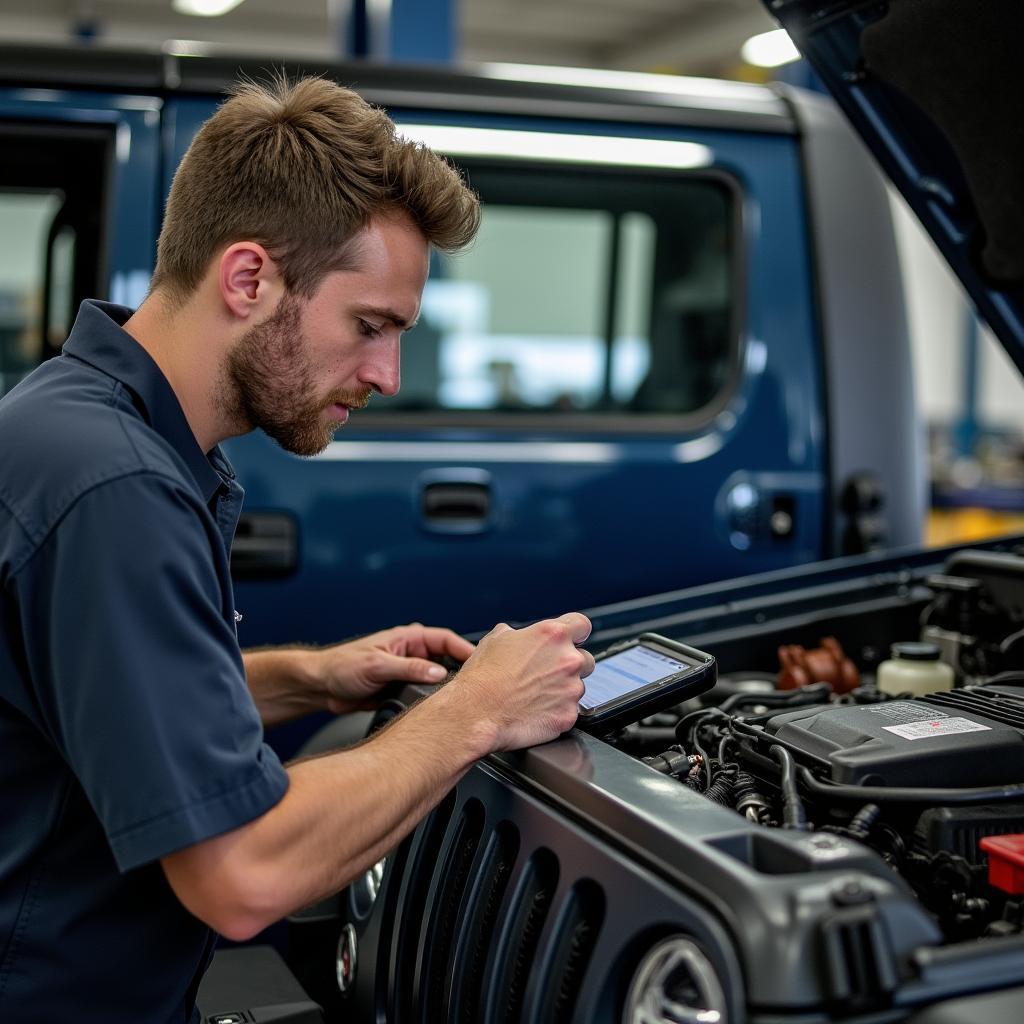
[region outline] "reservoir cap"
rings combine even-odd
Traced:
[[[891,656],[898,659],[922,661],[931,661],[940,659],[940,650],[936,644],[927,642],[898,642],[891,645]]]

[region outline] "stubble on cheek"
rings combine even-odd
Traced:
[[[259,427],[285,449],[299,455],[314,455],[324,450],[332,438],[335,427],[325,415],[325,410],[339,398],[326,403],[316,398],[315,375],[307,356],[301,325],[301,305],[297,299],[284,297],[273,315],[244,334],[229,354],[226,364],[225,405],[235,421],[250,429]]]

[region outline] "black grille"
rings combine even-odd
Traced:
[[[470,800],[465,805],[451,840],[442,868],[423,953],[424,963],[421,986],[421,1020],[426,1024],[434,1024],[448,1019],[445,996],[446,982],[452,962],[458,925],[462,915],[464,898],[469,884],[471,867],[481,839],[484,823],[484,809],[478,801]]]
[[[576,884],[570,892],[559,919],[545,990],[545,1000],[538,1019],[545,1024],[566,1024],[571,1020],[585,973],[603,921],[605,904],[603,892],[596,883],[586,880]]]
[[[897,981],[891,948],[877,918],[874,907],[854,907],[838,912],[823,925],[823,951],[826,958],[828,979],[833,1001],[861,1009],[874,1004],[880,1000],[896,986]]]
[[[539,937],[551,907],[558,882],[559,871],[557,858],[550,850],[538,849],[533,855],[523,874],[507,919],[497,927],[507,936],[507,953],[492,976],[494,980],[493,995],[487,1002],[495,1008],[495,1014],[483,1018],[506,1024],[519,1024],[527,985]]]
[[[519,849],[518,831],[509,822],[503,822],[495,831],[490,838],[483,856],[475,889],[472,897],[473,903],[468,915],[469,924],[466,930],[463,962],[457,966],[453,1008],[451,1018],[461,1024],[477,1024],[485,1018],[481,1000],[487,956],[494,938],[499,909],[506,892]]]
[[[393,1017],[396,1024],[407,1024],[412,1018],[412,996],[416,989],[416,953],[418,938],[423,924],[430,882],[437,863],[445,833],[455,807],[456,794],[453,790],[419,828],[410,843],[418,837],[422,840],[413,853],[407,894],[402,904],[402,916],[397,936],[393,992],[394,996]]]

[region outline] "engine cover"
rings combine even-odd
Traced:
[[[988,786],[1020,782],[1024,775],[1024,734],[1018,728],[958,707],[948,711],[925,700],[897,701],[833,708],[814,706],[775,716],[765,724],[766,731],[809,755],[822,759],[830,766],[830,778],[837,783],[932,788]]]

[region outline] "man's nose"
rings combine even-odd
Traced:
[[[380,347],[374,358],[365,365],[360,375],[361,381],[385,396],[391,396],[398,392],[400,385],[400,351],[398,339]]]

